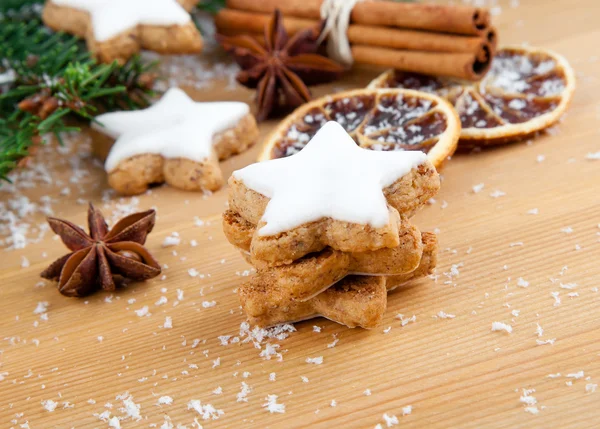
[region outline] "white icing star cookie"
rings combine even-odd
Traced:
[[[163,181],[185,189],[218,189],[222,181],[218,160],[240,152],[253,143],[258,133],[254,118],[250,114],[248,105],[241,102],[196,102],[189,98],[185,92],[178,88],[172,88],[155,104],[145,110],[116,112],[99,115],[92,126],[94,130],[116,140],[105,162],[105,168],[109,176],[109,183],[114,187],[110,177],[116,175],[121,182],[126,174],[126,182],[133,181],[136,191],[127,191],[127,185],[118,185],[120,191],[128,194],[142,192],[148,184]],[[218,175],[218,180],[211,182],[210,186],[202,186],[202,180],[208,176]],[[178,186],[177,176],[186,172],[186,166],[188,170],[183,185]],[[128,174],[128,170],[139,165],[140,175]],[[183,160],[188,164],[179,166],[173,171],[169,171]],[[143,189],[138,189],[139,184],[143,184]],[[147,178],[142,178],[143,174],[148,174]]]
[[[52,0],[54,4],[84,10],[90,14],[92,29],[95,39],[99,41],[105,41],[128,29],[140,25],[155,25],[159,26],[178,25],[183,25],[191,21],[189,13],[175,0]]]
[[[422,164],[427,163],[427,155],[417,151],[403,151],[381,152],[360,148],[338,123],[331,121],[324,125],[302,151],[293,156],[254,164],[233,173],[233,178],[241,182],[248,188],[270,199],[260,221],[265,223],[257,233],[261,236],[273,236],[311,222],[326,218],[379,228],[388,224],[390,214],[383,190]]]
[[[187,0],[49,0],[46,4],[43,15],[44,22],[53,29],[66,31],[87,38],[89,47],[101,60],[109,62],[114,59],[125,60],[132,54],[138,51],[141,47],[167,53],[175,53],[198,52],[202,45],[201,38],[186,8],[190,10],[195,3]]]

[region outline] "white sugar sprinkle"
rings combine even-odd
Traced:
[[[147,306],[143,306],[141,309],[137,310],[135,310],[135,314],[136,313],[138,317],[150,316],[151,314],[149,311],[149,307]]]
[[[172,319],[170,316],[166,316],[164,324],[163,323],[162,328],[167,329],[172,329],[173,327],[172,323]]]
[[[170,236],[165,237],[164,241],[163,239],[162,247],[168,247],[175,246],[180,244],[181,240],[178,233],[177,232],[173,232]]]
[[[473,193],[479,193],[482,189],[483,191],[484,185],[485,187],[484,183],[481,183],[477,184],[472,187]]]
[[[200,415],[203,420],[216,420],[225,413],[221,410],[216,408],[209,404],[202,405],[201,400],[192,400],[188,402],[187,409],[190,410],[194,410]]]
[[[41,403],[45,410],[49,412],[54,412],[58,405],[58,403],[52,400],[42,400]]]
[[[444,319],[452,319],[456,317],[454,314],[445,313],[444,311],[440,311],[437,313],[437,317]]]
[[[510,334],[513,330],[511,325],[506,324],[502,322],[494,322],[493,321],[491,330],[494,331],[504,331]]]
[[[399,422],[398,418],[394,415],[389,415],[386,413],[384,413],[383,416],[382,416],[385,422],[387,427],[391,427],[399,424]]]
[[[588,153],[585,157],[585,159],[590,160],[600,160],[600,151],[593,153]]]
[[[264,399],[268,402],[266,402],[261,406],[271,413],[285,413],[285,405],[283,404],[277,403],[277,400],[278,396],[276,395],[269,395]]]
[[[169,396],[162,396],[158,399],[157,404],[158,405],[170,405],[173,403],[173,399]]]

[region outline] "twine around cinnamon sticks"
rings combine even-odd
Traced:
[[[401,3],[386,1],[361,1],[353,7],[347,35],[355,63],[374,65],[431,75],[446,76],[477,81],[487,72],[494,54],[497,41],[496,31],[490,25],[489,13],[484,9],[461,6],[412,3]],[[226,0],[227,7],[219,12],[216,17],[217,30],[224,35],[248,34],[262,40],[263,29],[277,7],[284,15],[284,25],[289,34],[293,34],[302,29],[319,24],[322,0]]]

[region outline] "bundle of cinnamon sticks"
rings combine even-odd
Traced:
[[[477,81],[487,72],[494,54],[497,40],[495,29],[491,27],[489,13],[485,9],[463,6],[367,0],[358,2],[352,10],[347,35],[355,63],[381,66],[430,75],[446,76]],[[284,16],[284,26],[290,35],[307,27],[319,25],[322,0],[227,0],[226,5],[216,16],[217,31],[226,35],[248,34],[262,42],[264,28],[276,7]]]

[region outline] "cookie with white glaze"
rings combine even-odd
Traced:
[[[120,193],[127,195],[139,194],[147,190],[149,186],[165,182],[180,189],[192,191],[215,191],[223,185],[223,178],[218,162],[245,150],[253,144],[258,136],[258,128],[247,104],[239,102],[194,102],[180,88],[171,88],[157,103],[144,110],[107,113],[97,116],[92,126],[92,137],[98,145],[107,140],[114,141],[105,163],[109,185]]]
[[[288,264],[301,257],[328,247],[345,252],[364,252],[397,247],[399,243],[399,228],[402,217],[409,217],[437,192],[440,186],[439,175],[424,153],[415,151],[397,152],[379,152],[360,148],[338,123],[327,122],[301,152],[289,157],[261,162],[234,172],[229,181],[229,207],[247,221],[258,226],[251,240],[251,256],[272,265]]]
[[[202,38],[189,13],[198,1],[186,0],[47,0],[41,17],[46,25],[56,31],[63,31],[86,39],[87,45],[93,56],[101,62],[109,63],[115,61],[123,63],[142,48],[166,54],[183,54],[200,52],[202,48]]]

